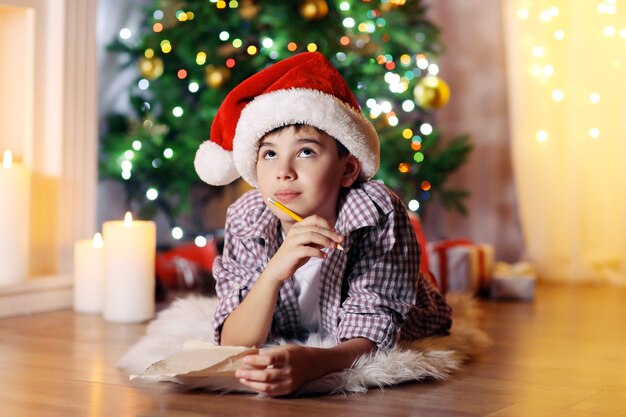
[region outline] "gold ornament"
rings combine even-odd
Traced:
[[[450,90],[448,85],[445,81],[438,77],[433,75],[429,75],[421,79],[414,88],[414,92],[415,102],[424,109],[429,110],[443,107],[449,101],[450,95]]]
[[[406,0],[392,0],[387,3],[384,3],[380,5],[380,10],[385,13],[398,8],[404,6],[406,2]]]
[[[299,10],[300,14],[304,19],[312,21],[315,20],[320,20],[324,18],[328,15],[329,8],[327,2],[324,0],[305,0],[301,2]]]
[[[216,67],[212,65],[208,65],[206,69],[206,81],[208,86],[214,89],[221,88],[230,78],[231,73],[228,68],[222,67]]]
[[[145,78],[151,80],[157,79],[159,77],[163,74],[164,66],[162,59],[158,57],[150,57],[152,58],[141,57],[138,62],[139,70],[140,75]]]
[[[252,20],[257,16],[259,12],[261,7],[252,0],[244,0],[238,9],[239,15],[245,20]]]

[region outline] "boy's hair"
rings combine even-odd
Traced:
[[[271,134],[279,132],[292,126],[297,133],[306,126],[308,126],[316,130],[317,132],[325,134],[329,136],[334,139],[337,148],[337,152],[339,159],[349,156],[350,152],[341,142],[334,138],[326,132],[314,126],[309,125],[302,123],[296,123],[292,124],[289,124],[275,128],[268,132],[262,137],[264,137]]]

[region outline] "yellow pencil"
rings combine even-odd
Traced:
[[[300,216],[273,198],[268,196],[267,200],[272,204],[281,210],[288,215],[297,222],[299,222],[303,220]],[[344,248],[339,244],[337,244],[336,248],[344,252]]]

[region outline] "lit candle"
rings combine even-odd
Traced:
[[[98,313],[102,311],[104,300],[104,254],[102,234],[96,233],[92,240],[82,240],[75,242],[74,249],[74,310],[87,313]]]
[[[0,285],[14,284],[26,279],[28,274],[29,225],[30,174],[28,170],[22,163],[13,163],[11,151],[5,151],[0,169]]]
[[[133,221],[131,214],[127,212],[124,221],[107,221],[103,225],[105,264],[104,318],[109,321],[116,322],[139,322],[147,320],[153,317],[155,308],[154,298],[155,294],[155,274],[156,228],[155,223],[151,221]]]

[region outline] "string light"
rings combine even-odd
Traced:
[[[402,104],[402,109],[406,112],[412,112],[415,108],[415,102],[412,100],[404,100]]]
[[[132,36],[132,31],[128,28],[124,28],[120,30],[119,35],[121,39],[126,40],[130,39]]]
[[[559,102],[563,100],[564,98],[564,94],[562,90],[558,89],[554,89],[552,92],[552,97],[555,101]]]
[[[526,19],[529,17],[529,13],[528,9],[524,8],[522,8],[517,11],[517,16],[521,19]]]
[[[424,135],[429,135],[432,133],[433,129],[432,125],[431,125],[428,123],[423,123],[420,127],[420,132]]]
[[[157,199],[159,194],[155,187],[151,187],[147,189],[146,194],[146,198],[149,200],[153,201]]]
[[[598,104],[600,101],[600,95],[597,93],[591,93],[589,96],[589,101],[593,104]]]
[[[416,57],[416,64],[418,68],[422,70],[426,70],[428,67],[429,63],[424,54],[418,54]]]
[[[550,85],[551,79],[556,73],[555,66],[550,62],[535,62],[529,68],[531,73],[539,83]],[[611,21],[602,23],[597,30],[603,37],[612,38],[619,36],[626,39],[626,28],[621,28]],[[531,57],[544,60],[551,57],[550,44],[540,45],[541,38],[530,48]],[[606,0],[595,6],[597,13],[603,15],[614,15],[617,11],[616,0]],[[562,15],[561,10],[555,5],[540,12],[537,19],[541,22],[548,22]],[[568,93],[565,89],[557,88],[550,88],[546,90],[554,102],[558,103],[564,101]],[[604,100],[599,91],[593,91],[586,92],[587,105],[598,106]],[[566,39],[566,31],[562,28],[548,29],[545,33],[555,41],[560,42]],[[586,136],[593,139],[600,139],[602,126],[587,127]],[[538,143],[547,142],[550,136],[546,130],[537,130],[534,136]],[[610,69],[620,69],[622,65],[619,57],[609,58]],[[520,19],[527,19],[531,16],[526,8],[518,10],[517,14]],[[570,96],[580,97],[580,92],[569,92]],[[558,49],[554,55],[560,56]],[[608,39],[604,42],[613,42]]]
[[[194,81],[189,83],[188,90],[193,93],[199,91],[199,85],[198,83]]]
[[[616,28],[613,26],[611,25],[607,25],[603,30],[604,35],[608,37],[615,35],[616,31]]]
[[[199,247],[205,247],[207,243],[207,239],[203,236],[198,236],[194,239],[194,243]]]
[[[355,21],[353,18],[349,17],[343,20],[343,26],[347,28],[353,28],[355,25]]]
[[[188,17],[186,13],[184,11],[180,10],[179,9],[176,13],[176,18],[181,22],[182,22],[186,21]]]
[[[179,227],[174,227],[171,231],[172,237],[177,240],[179,240],[183,237],[184,233],[182,229]]]
[[[544,130],[539,130],[536,134],[536,138],[538,142],[543,143],[547,141],[548,137],[548,133]]]
[[[165,39],[160,42],[160,45],[162,52],[167,54],[167,53],[171,52],[172,48],[171,44],[169,40]]]

